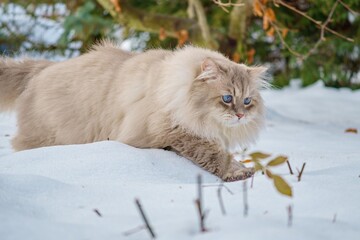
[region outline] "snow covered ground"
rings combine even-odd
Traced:
[[[317,239],[360,239],[360,134],[343,132],[348,128],[360,128],[360,91],[326,89],[319,83],[307,88],[299,90],[294,86],[281,90],[269,90],[262,92],[268,107],[267,127],[256,146],[249,151],[260,150],[274,155],[281,154],[287,155],[294,169],[306,162],[305,171],[299,183],[295,175],[290,175],[286,165],[277,168],[273,171],[282,175],[293,188],[294,198],[289,198],[277,193],[271,182],[262,174],[255,175],[253,188],[248,189],[249,213],[245,218],[243,212],[243,182],[226,183],[233,195],[223,189],[222,193],[227,214],[222,216],[217,197],[217,187],[204,187],[204,204],[209,213],[205,223],[209,231],[200,234],[198,216],[194,202],[197,196],[196,175],[201,172],[205,186],[218,184],[220,180],[195,166],[191,162],[172,153],[161,150],[141,150],[116,142],[102,142],[84,145],[58,146],[13,153],[10,147],[10,139],[16,131],[15,117],[11,114],[0,114],[0,239],[134,239],[150,239],[149,233],[145,229],[126,237],[124,232],[144,224],[133,200],[139,198],[158,239]],[[289,228],[287,208],[290,204],[293,209],[293,223]],[[101,217],[94,213],[95,208],[101,213]]]

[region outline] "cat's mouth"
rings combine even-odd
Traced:
[[[244,124],[245,124],[249,121],[248,120],[245,116],[240,117],[236,116],[234,116],[230,119],[226,119],[224,120],[224,124],[231,127],[238,126]]]

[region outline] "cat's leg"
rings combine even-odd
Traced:
[[[206,170],[221,178],[222,180],[227,181],[236,181],[245,179],[251,177],[254,173],[254,169],[245,167],[240,163],[234,160],[231,154],[230,154],[225,151],[217,144],[195,136],[184,133],[172,135],[169,140],[169,148],[173,151],[186,158],[192,160],[192,161]]]

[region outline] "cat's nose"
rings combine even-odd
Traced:
[[[238,113],[236,114],[235,114],[239,119],[243,117],[244,115],[245,114]]]

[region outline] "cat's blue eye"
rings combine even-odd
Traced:
[[[222,99],[225,103],[231,103],[233,98],[232,95],[224,95],[223,94]]]
[[[249,105],[251,102],[251,98],[248,97],[244,99],[244,103],[245,105]]]

